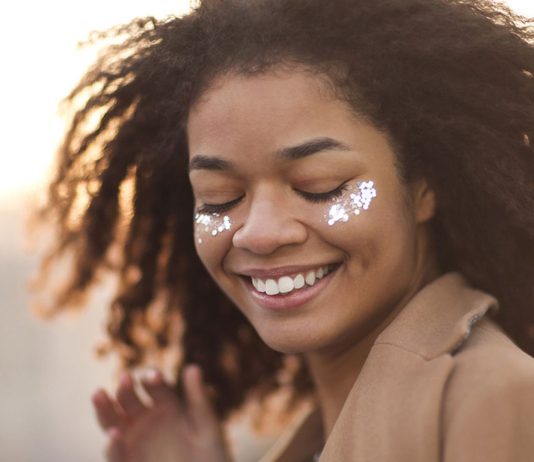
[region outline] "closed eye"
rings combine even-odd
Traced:
[[[231,209],[241,201],[245,196],[241,196],[233,200],[219,204],[204,204],[197,208],[196,213],[201,214],[209,214],[214,215],[223,213]]]
[[[296,189],[294,189],[297,194],[306,200],[313,203],[318,203],[325,202],[334,198],[340,197],[347,189],[347,182],[344,182],[334,189],[329,191],[318,193],[307,192]],[[228,211],[241,202],[244,197],[244,195],[230,201],[219,204],[208,204],[206,203],[197,208],[196,213],[214,215],[223,213]]]
[[[313,193],[299,190],[295,189],[295,192],[306,200],[310,202],[316,203],[325,202],[334,198],[340,197],[347,189],[347,182],[344,182],[334,189],[326,192],[317,193]]]

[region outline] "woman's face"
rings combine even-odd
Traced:
[[[250,321],[264,341],[274,349],[287,353],[319,351],[357,341],[377,327],[427,280],[429,253],[427,222],[433,214],[433,195],[423,180],[407,187],[401,180],[395,165],[395,155],[386,135],[352,112],[348,105],[333,97],[321,79],[296,71],[291,73],[269,73],[256,76],[227,75],[218,79],[193,107],[187,120],[190,157],[190,176],[196,203],[195,238],[198,255],[215,281]]]

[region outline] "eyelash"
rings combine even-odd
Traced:
[[[244,196],[242,196],[231,201],[221,204],[205,204],[198,208],[196,213],[210,215],[214,215],[223,213],[229,210],[240,202]]]
[[[295,191],[296,193],[306,200],[313,203],[318,203],[325,202],[331,199],[339,197],[347,190],[347,183],[343,183],[331,191],[320,193],[312,193],[296,190]],[[224,213],[232,208],[242,200],[244,196],[222,204],[205,204],[197,209],[197,213],[202,214],[207,214],[212,215]]]
[[[312,193],[301,191],[296,190],[297,193],[306,200],[310,202],[317,203],[325,202],[331,199],[339,197],[347,190],[347,183],[342,183],[337,187],[333,190],[321,193]]]

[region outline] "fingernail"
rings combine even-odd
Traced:
[[[98,389],[92,393],[91,398],[94,403],[99,402],[101,402],[105,400],[105,393],[103,389],[100,388]]]
[[[114,427],[107,429],[107,434],[109,438],[113,440],[117,440],[120,439],[121,435],[120,431],[118,428]]]
[[[197,379],[201,382],[203,382],[203,376],[201,367],[197,364],[196,363],[193,363],[189,364],[185,367],[190,370],[189,374],[193,373],[191,374],[195,375],[196,373]]]
[[[142,375],[143,379],[152,382],[159,380],[160,376],[159,372],[155,369],[148,369],[144,371],[143,371]]]
[[[119,380],[121,384],[126,384],[129,380],[129,374],[126,372],[122,372],[120,376]]]

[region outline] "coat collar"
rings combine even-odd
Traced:
[[[470,287],[462,275],[458,273],[450,272],[433,281],[419,291],[397,316],[377,338],[362,371],[348,397],[329,438],[323,454],[328,461],[337,459],[332,454],[339,442],[339,435],[352,425],[354,419],[355,403],[358,399],[358,391],[368,389],[369,383],[377,380],[369,378],[382,375],[384,370],[376,371],[391,359],[384,358],[382,347],[390,345],[422,359],[426,363],[437,358],[432,373],[428,367],[428,381],[433,377],[444,383],[451,364],[443,356],[456,352],[468,338],[473,325],[477,322],[490,310],[496,310],[498,306],[496,301],[492,296]],[[321,422],[319,408],[315,406],[307,410],[297,424],[282,436],[271,450],[262,458],[260,462],[297,462],[309,460],[311,454],[320,447],[322,436]],[[367,418],[372,419],[372,411],[373,396],[366,396],[366,401],[370,407]],[[401,380],[402,372],[398,372],[399,377],[391,377],[383,383]],[[383,405],[385,399],[381,398],[377,405]],[[430,407],[435,398],[430,398]]]
[[[376,339],[374,345],[383,344],[390,344],[418,354],[429,360],[441,355],[454,352],[459,349],[469,336],[472,326],[490,310],[497,310],[498,305],[496,300],[492,296],[470,287],[464,277],[460,273],[451,272],[440,277],[421,289],[392,322]]]

